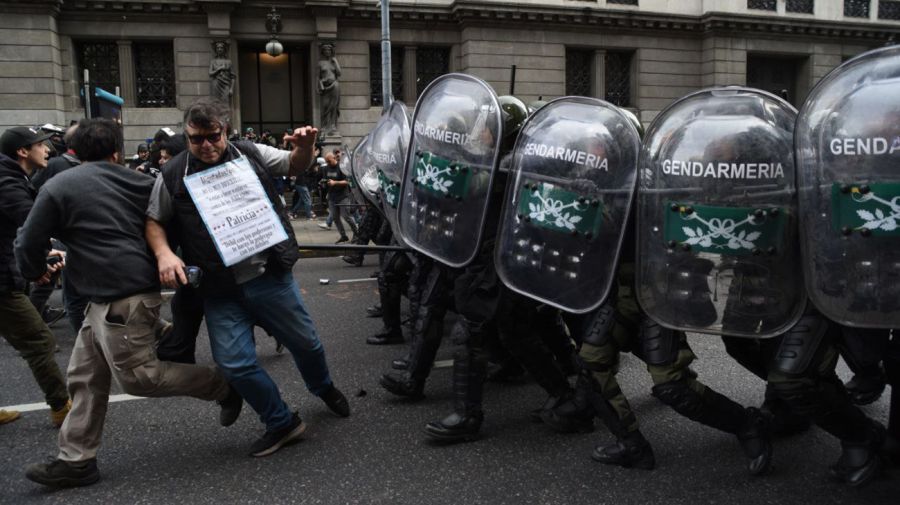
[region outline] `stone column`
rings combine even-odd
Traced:
[[[132,46],[132,42],[127,40],[117,40],[118,48],[120,84],[120,95],[124,102],[124,107],[136,107],[136,77]],[[107,91],[113,92],[116,90],[108,90]]]
[[[414,107],[417,99],[417,80],[416,57],[417,52],[415,46],[406,46],[403,51],[403,97],[394,97],[403,101],[410,107]]]
[[[605,70],[606,53],[606,49],[599,49],[594,51],[593,68],[593,73],[591,87],[591,91],[594,97],[605,99],[606,89],[606,74]]]

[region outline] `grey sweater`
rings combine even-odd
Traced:
[[[25,278],[33,280],[45,274],[48,238],[54,237],[67,245],[66,274],[77,290],[95,302],[105,303],[136,294],[160,289],[156,262],[144,238],[145,215],[154,181],[145,175],[116,164],[97,162],[84,164],[59,174],[44,185],[15,241],[15,254],[18,266]]]

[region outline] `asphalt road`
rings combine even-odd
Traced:
[[[379,329],[380,321],[363,317],[365,307],[377,300],[375,282],[337,283],[339,279],[366,279],[374,267],[351,268],[336,258],[301,260],[294,270],[324,342],[335,383],[349,396],[354,415],[345,420],[332,415],[322,403],[307,392],[289,356],[275,354],[273,340],[257,334],[259,359],[278,383],[287,402],[298,410],[309,426],[306,439],[267,458],[251,458],[245,453],[263,428],[248,406],[234,427],[220,428],[216,405],[185,398],[133,400],[110,404],[99,462],[103,478],[96,486],[52,492],[24,479],[23,467],[55,453],[56,433],[43,410],[24,413],[22,420],[0,427],[0,503],[123,504],[127,503],[492,504],[817,504],[900,504],[900,470],[894,468],[882,479],[859,491],[829,483],[824,478],[826,467],[838,457],[839,443],[818,429],[777,442],[774,474],[761,478],[749,477],[736,439],[682,418],[650,396],[650,379],[639,361],[625,355],[620,380],[656,453],[658,468],[652,472],[606,467],[589,460],[593,445],[612,438],[600,425],[594,434],[560,435],[528,421],[527,412],[543,403],[544,395],[533,382],[486,385],[484,438],[477,442],[445,447],[426,442],[422,426],[449,413],[451,397],[449,368],[436,369],[428,382],[425,401],[413,405],[394,398],[377,386],[391,359],[406,353],[405,346],[375,347],[363,344],[366,336]],[[710,337],[694,336],[690,343],[701,359],[695,366],[703,382],[745,404],[757,404],[762,401],[763,384],[728,359],[720,342]],[[0,407],[41,401],[41,395],[25,364],[4,341],[0,339]],[[61,349],[57,359],[64,368],[72,348],[74,335],[62,321],[54,326]],[[205,329],[199,339],[198,361],[211,363]],[[885,398],[864,410],[886,423]],[[445,345],[437,359],[449,359],[452,350]]]

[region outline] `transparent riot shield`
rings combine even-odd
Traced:
[[[639,166],[637,225],[638,231],[637,279],[639,303],[651,317],[667,327],[683,330],[755,338],[775,337],[797,322],[806,300],[801,277],[793,152],[793,129],[796,111],[790,104],[770,93],[743,87],[705,89],[680,99],[657,116],[645,135]]]
[[[553,101],[542,107],[526,121],[517,139],[512,156],[508,185],[495,254],[496,269],[504,283],[514,291],[565,311],[580,313],[592,310],[604,302],[612,286],[635,189],[640,138],[631,121],[618,108],[598,99],[581,97],[567,97]]]
[[[407,167],[400,193],[399,219],[401,235],[412,248],[451,267],[462,267],[473,261],[479,249],[502,138],[501,111],[496,95],[489,85],[475,77],[462,74],[447,74],[436,79],[427,87],[418,101],[413,118],[413,130],[406,160]]]
[[[411,133],[409,123],[407,108],[402,102],[394,101],[370,133],[366,149],[367,155],[374,167],[379,187],[379,197],[381,208],[391,227],[394,237],[398,242],[403,243],[398,224],[399,195],[405,167],[405,159]]]
[[[358,201],[364,201],[368,202],[381,212],[381,205],[378,197],[379,185],[376,167],[367,154],[367,145],[369,137],[362,138],[353,150],[351,161],[351,187]]]
[[[798,116],[796,138],[796,150],[805,281],[812,301],[827,317],[847,326],[879,328],[900,328],[900,204],[900,47],[894,46],[868,52],[844,63],[822,79],[809,95]]]

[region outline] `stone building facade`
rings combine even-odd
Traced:
[[[526,101],[572,94],[598,96],[634,110],[647,123],[672,101],[692,91],[709,85],[748,84],[781,93],[798,105],[817,81],[844,59],[892,40],[900,31],[900,1],[876,0],[495,0],[395,0],[390,3],[394,95],[411,106],[433,77],[449,71],[467,72],[487,80],[501,95],[510,92],[512,65],[516,65],[514,92]],[[91,71],[92,81],[117,90],[126,103],[123,115],[128,150],[162,126],[179,127],[184,106],[209,92],[209,73],[214,41],[226,41],[235,76],[233,104],[235,127],[283,131],[286,127],[319,122],[319,98],[316,91],[320,43],[333,42],[341,69],[340,141],[351,145],[369,130],[381,112],[380,8],[376,0],[0,0],[0,130],[13,125],[65,124],[84,115],[80,92],[85,68]],[[274,58],[263,51],[271,36],[265,21],[274,6],[283,24],[277,35],[285,54]]]

